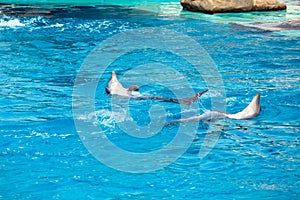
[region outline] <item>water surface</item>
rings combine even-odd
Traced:
[[[78,10],[67,7],[68,13],[58,11],[54,17],[36,16],[0,16],[0,104],[1,108],[0,113],[0,198],[5,199],[123,199],[127,198],[194,199],[295,199],[299,198],[299,166],[300,162],[299,149],[299,101],[300,97],[299,84],[300,42],[298,34],[281,34],[277,32],[247,29],[216,20],[187,18],[179,15],[160,15],[126,6],[118,6],[98,5],[97,11],[78,16]],[[237,112],[250,102],[253,95],[261,93],[262,113],[256,118],[244,121],[234,120],[215,123],[223,127],[220,138],[214,149],[204,159],[200,159],[198,154],[209,126],[201,122],[191,146],[177,161],[160,170],[151,173],[133,174],[117,171],[106,166],[93,157],[83,145],[75,128],[72,113],[72,95],[74,82],[81,65],[87,56],[98,44],[117,34],[131,29],[161,27],[186,35],[194,39],[208,52],[218,68],[223,80],[226,93],[227,112]],[[110,97],[105,94],[104,87],[113,69],[121,76],[134,67],[156,61],[172,67],[187,77],[195,91],[207,88],[199,74],[182,59],[167,52],[147,50],[134,52],[123,59],[116,60],[105,72],[100,79],[96,95],[97,119],[97,124],[106,130],[105,134],[114,142],[127,150],[139,152],[151,151],[162,147],[174,137],[178,129],[178,125],[165,127],[159,135],[149,141],[130,138],[116,126],[116,122],[111,118],[110,105]],[[135,120],[143,126],[149,122],[148,110],[150,106],[157,103],[151,101],[131,102],[132,111]],[[141,88],[146,94],[173,95],[168,88],[157,85],[146,85]],[[168,111],[168,120],[180,118],[182,112],[177,104],[160,103]],[[210,94],[206,94],[198,102],[200,112],[210,107]],[[180,89],[181,79],[175,79],[169,84]],[[166,75],[158,70],[150,74],[162,78]],[[225,14],[230,17],[241,16],[258,16],[248,14]],[[147,73],[137,75],[141,85]]]

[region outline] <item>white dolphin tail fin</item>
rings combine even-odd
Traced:
[[[114,82],[118,81],[116,74],[113,70],[112,72],[111,75],[111,77],[110,81]]]
[[[116,73],[114,71],[111,73],[111,77],[106,87],[106,93],[109,94],[114,94],[122,96],[124,96],[128,97],[129,95],[128,90],[125,88],[124,88],[122,84],[118,81]]]
[[[245,109],[240,112],[234,114],[224,113],[225,116],[232,119],[240,119],[238,120],[245,119],[250,119],[256,117],[259,113],[261,109],[260,106],[260,93],[256,94],[250,103]]]

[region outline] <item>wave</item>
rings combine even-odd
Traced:
[[[8,27],[12,28],[21,27],[27,26],[23,23],[21,23],[19,19],[0,19],[0,27]]]
[[[16,29],[14,28],[27,27],[38,27],[45,26],[49,25],[49,27],[60,27],[64,25],[62,24],[57,24],[59,23],[53,24],[49,24],[49,20],[43,17],[37,16],[39,17],[22,18],[18,18],[12,17],[4,16],[0,18],[0,27],[6,27]]]

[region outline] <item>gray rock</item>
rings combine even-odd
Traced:
[[[292,20],[294,21],[280,22],[258,22],[246,24],[230,23],[230,24],[246,28],[256,29],[268,31],[278,31],[295,30],[300,30],[300,20]]]

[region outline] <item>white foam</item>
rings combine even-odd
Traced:
[[[20,19],[10,19],[8,20],[0,19],[0,27],[9,27],[14,28],[19,27],[23,27],[26,25],[22,23],[18,20]]]
[[[88,114],[86,115],[81,115],[76,118],[79,120],[88,121],[92,122],[95,126],[100,125],[110,128],[115,128],[116,123],[124,121],[126,117],[126,113],[120,112],[115,112],[103,109]]]
[[[45,132],[38,132],[34,130],[32,131],[32,135],[37,136],[39,136],[43,138],[43,139],[47,138],[51,138],[50,137],[49,133]]]
[[[50,27],[63,27],[64,25],[65,24],[61,24],[58,23],[50,25]]]

